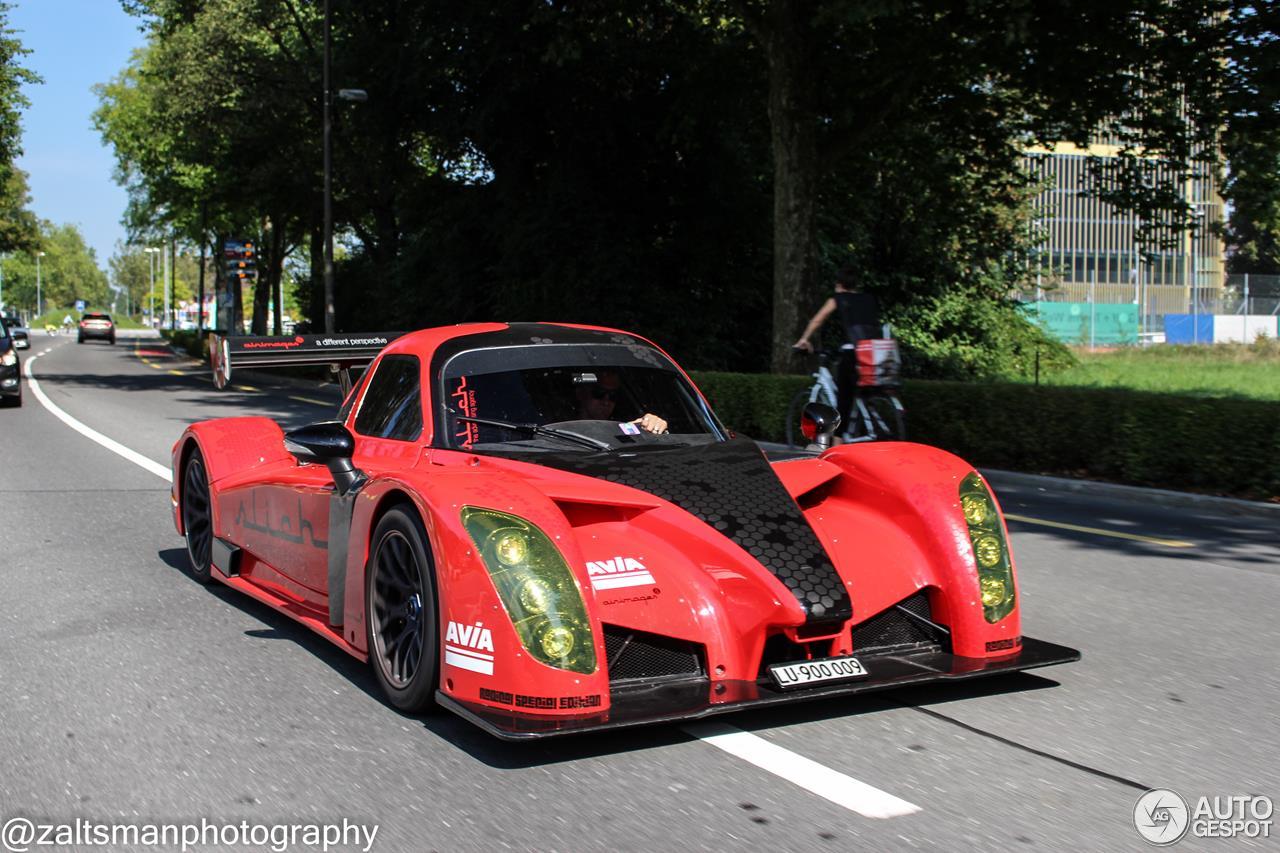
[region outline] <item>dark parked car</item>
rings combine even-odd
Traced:
[[[82,344],[89,339],[105,339],[111,344],[115,344],[116,338],[116,327],[109,314],[98,313],[85,313],[79,323],[78,342]]]
[[[5,326],[17,349],[26,349],[30,347],[29,334],[29,330],[22,322],[19,318],[7,316],[0,319],[0,324]]]
[[[22,393],[20,377],[20,363],[17,353],[14,339],[10,334],[8,326],[4,323],[0,323],[0,405],[7,406],[22,406]]]

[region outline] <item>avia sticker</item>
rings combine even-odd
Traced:
[[[655,582],[653,575],[641,562],[633,558],[620,556],[607,560],[586,562],[593,589],[602,590],[650,584]]]
[[[447,628],[445,650],[445,664],[487,675],[492,675],[494,670],[494,648],[491,630],[483,627],[483,623],[463,624],[450,621]]]

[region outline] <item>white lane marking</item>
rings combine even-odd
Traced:
[[[84,436],[163,479],[167,482],[172,482],[172,476],[168,467],[159,464],[137,452],[92,429],[68,414],[50,400],[41,388],[33,372],[33,364],[40,357],[38,355],[26,360],[25,370],[29,386],[39,402],[56,417]]]
[[[774,744],[753,734],[723,723],[704,722],[683,726],[684,731],[718,748],[865,817],[883,819],[903,816],[920,812],[920,807]]]

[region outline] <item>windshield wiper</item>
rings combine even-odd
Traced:
[[[506,428],[515,431],[556,438],[572,441],[596,449],[609,450],[613,447],[607,442],[570,432],[547,427],[533,423],[522,423],[459,415],[454,414],[455,418],[460,421]]]

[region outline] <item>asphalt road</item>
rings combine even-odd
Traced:
[[[383,703],[367,668],[271,610],[217,585],[204,589],[185,576],[186,554],[171,522],[167,481],[74,431],[44,408],[28,386],[25,407],[0,411],[0,594],[0,823],[21,817],[39,823],[96,822],[340,823],[345,819],[378,828],[373,850],[837,850],[1146,849],[1133,826],[1134,803],[1146,788],[1168,787],[1187,797],[1280,793],[1280,737],[1275,708],[1280,692],[1280,531],[1265,519],[1219,516],[995,483],[1011,523],[1027,634],[1083,649],[1081,663],[956,687],[902,690],[717,719],[723,724],[915,805],[914,814],[869,818],[714,746],[700,729],[671,726],[515,745],[496,741],[449,714],[405,718]],[[123,333],[116,347],[36,336],[32,369],[48,399],[72,417],[162,466],[185,423],[220,416],[266,413],[291,426],[326,418],[336,409],[336,392],[251,384],[221,393],[185,361]],[[1207,850],[1277,843],[1187,839],[1181,847]]]

